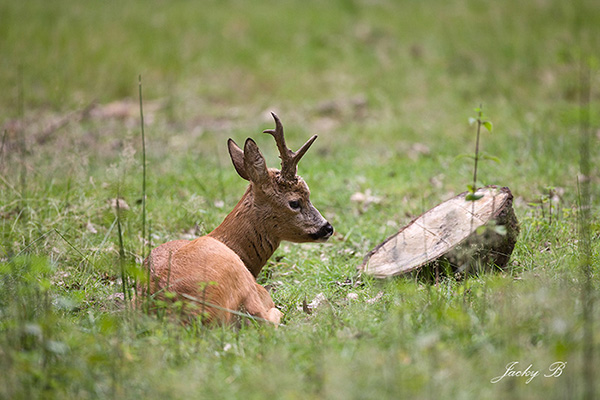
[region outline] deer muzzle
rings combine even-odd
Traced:
[[[318,242],[324,242],[328,240],[333,234],[334,233],[334,229],[332,225],[328,222],[326,221],[327,222],[323,225],[321,227],[317,232],[310,234],[311,239]]]

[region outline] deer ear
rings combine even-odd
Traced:
[[[245,143],[243,155],[244,161],[244,171],[252,182],[257,183],[263,182],[268,176],[268,171],[265,160],[256,143],[252,139],[248,138]]]
[[[228,147],[229,153],[235,169],[240,176],[245,180],[249,180],[249,177],[245,169],[244,160],[244,153],[242,149],[230,138],[228,141]]]

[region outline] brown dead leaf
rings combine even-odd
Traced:
[[[124,199],[120,198],[114,198],[109,200],[111,208],[117,209],[117,204],[119,209],[119,210],[123,211],[124,210],[129,210],[130,208]]]
[[[368,189],[364,192],[355,192],[350,198],[351,202],[353,202],[359,205],[358,212],[362,214],[367,211],[371,204],[377,204],[381,203],[382,199],[381,197],[373,195],[372,194],[370,189]]]
[[[349,293],[348,293],[346,297],[348,301],[349,300],[358,300],[359,296],[357,293],[351,292]]]
[[[128,99],[124,99],[105,104],[94,105],[94,107],[89,110],[89,116],[94,119],[124,119],[122,120],[137,119],[140,117],[139,101]],[[162,102],[158,101],[144,101],[143,105],[144,115],[144,122],[148,124],[153,124],[155,113],[160,110],[163,106]]]
[[[309,308],[314,310],[323,304],[327,302],[327,300],[324,294],[322,293],[320,293],[315,296],[315,297],[308,305]]]
[[[377,302],[382,298],[384,294],[383,291],[380,291],[376,296],[370,299],[366,300],[366,303],[371,304],[373,304]]]
[[[430,148],[426,145],[422,143],[414,143],[410,148],[410,149],[407,155],[412,160],[417,160],[420,156],[425,155],[429,155],[431,152]]]
[[[323,293],[318,293],[315,297],[310,303],[307,303],[306,299],[303,300],[302,305],[301,307],[303,312],[310,315],[315,310],[321,306],[329,303],[327,299]]]
[[[429,181],[430,181],[430,183],[434,188],[438,188],[438,189],[442,188],[445,176],[443,175],[445,174],[438,174],[438,175],[431,177]]]
[[[351,196],[350,201],[354,202],[364,206],[368,206],[371,204],[378,204],[382,201],[381,197],[373,195],[370,189],[367,189],[364,193],[360,192],[356,192]]]
[[[90,232],[94,234],[98,233],[96,229],[92,223],[90,222],[89,221],[86,225],[86,229]]]

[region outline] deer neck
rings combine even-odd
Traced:
[[[257,207],[251,184],[239,202],[218,227],[208,235],[223,243],[237,254],[254,277],[257,277],[263,267],[279,245],[280,241],[273,233],[268,214]]]

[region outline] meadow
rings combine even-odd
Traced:
[[[0,399],[58,398],[393,399],[591,399],[600,393],[600,306],[598,302],[600,165],[600,4],[593,0],[482,1],[342,0],[329,1],[111,1],[97,2],[0,0]],[[170,240],[196,237],[214,230],[243,194],[247,183],[238,177],[227,154],[227,139],[255,139],[271,168],[280,165],[275,142],[262,130],[272,128],[271,110],[282,118],[289,146],[296,149],[315,132],[319,137],[298,167],[310,187],[312,201],[337,231],[326,244],[282,244],[258,277],[285,316],[279,329],[249,322],[238,328],[182,325],[160,315],[149,315],[120,299],[140,277],[139,267],[149,248]],[[468,122],[480,105],[495,128],[481,135],[481,150],[489,157],[478,165],[478,184],[508,186],[512,191],[521,234],[506,270],[432,283],[409,277],[378,280],[356,272],[366,253],[423,212],[465,190],[472,180],[475,127]],[[143,94],[146,181],[145,185],[140,113],[140,76]],[[529,375],[501,377],[513,362],[513,368]]]

